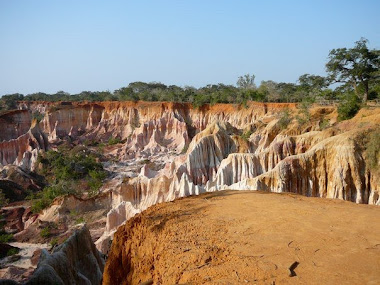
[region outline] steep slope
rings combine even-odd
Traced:
[[[331,198],[336,198],[361,203],[368,203],[368,201],[371,189],[364,173],[365,165],[364,158],[355,151],[355,145],[354,141],[350,139],[353,134],[349,132],[325,140],[315,146],[310,150],[304,153],[283,159],[274,169],[255,178],[240,182],[240,186],[246,183],[248,189],[253,189],[277,192],[292,192],[301,194],[307,196],[315,196]],[[376,201],[370,201],[372,205]],[[237,185],[233,185],[229,187],[234,187]]]
[[[0,166],[10,164],[14,164],[26,169],[33,169],[39,152],[41,150],[46,150],[48,146],[48,142],[46,137],[39,127],[38,123],[34,120],[29,127],[27,132],[14,139],[9,140],[0,142]]]
[[[2,130],[0,133],[0,142],[4,141],[8,141],[16,138],[26,133],[29,129],[32,121],[30,112],[27,110],[15,110],[9,111],[4,113],[0,115],[0,123]]]
[[[23,200],[27,195],[28,191],[35,192],[42,189],[45,185],[44,179],[40,176],[14,165],[7,165],[0,169],[0,188],[2,192],[5,196],[11,202]]]

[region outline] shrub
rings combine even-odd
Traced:
[[[118,138],[110,137],[108,141],[109,146],[110,145],[113,145],[118,144],[122,142],[120,138]]]
[[[58,238],[53,238],[50,242],[51,247],[53,247],[57,245],[58,245]]]
[[[15,248],[12,248],[7,251],[7,256],[11,256],[19,253],[19,249]]]
[[[36,198],[33,202],[31,208],[34,213],[37,213],[49,206],[55,198],[61,196],[69,194],[77,195],[79,193],[78,192],[75,188],[75,187],[71,181],[61,181],[57,184],[54,184],[50,186],[46,187],[40,192],[36,194]]]
[[[83,217],[79,217],[81,218],[76,219],[75,224],[80,224],[85,222],[85,219]]]
[[[311,115],[310,114],[309,109],[311,105],[312,104],[306,101],[303,101],[300,105],[300,114],[296,116],[296,118],[299,124],[302,125],[306,123],[311,120],[310,119]]]
[[[51,201],[46,200],[42,199],[38,199],[38,200],[33,201],[33,203],[31,207],[32,212],[34,213],[38,213],[44,209],[49,206]]]
[[[88,185],[90,188],[88,192],[89,197],[93,197],[97,195],[99,192],[100,187],[102,186],[102,182],[98,180],[90,180],[88,183]]]
[[[150,160],[149,159],[145,159],[141,161],[140,160],[139,164],[144,165],[145,164],[149,164],[150,162]]]
[[[280,117],[278,123],[278,125],[282,130],[286,128],[290,123],[292,120],[291,113],[290,115],[290,110],[287,108],[282,111],[281,110]]]
[[[33,113],[32,118],[37,120],[38,124],[44,117],[44,115],[42,114],[38,111],[37,111]]]
[[[45,227],[45,228],[41,230],[40,235],[42,238],[48,238],[51,234],[50,228],[49,227]]]
[[[62,180],[79,179],[83,178],[88,175],[90,170],[103,170],[101,163],[97,162],[94,154],[90,153],[86,153],[86,149],[84,147],[78,151],[78,149],[74,150],[70,153],[68,153],[65,151],[48,151],[43,155],[38,158],[38,162],[43,163],[44,175],[54,176],[55,179]]]
[[[360,102],[357,96],[353,93],[347,93],[339,104],[338,107],[338,120],[346,120],[351,118],[355,116],[356,114],[360,109]]]
[[[99,142],[93,139],[91,140],[87,139],[83,141],[83,145],[86,146],[96,146],[100,143]]]
[[[102,185],[102,181],[104,180],[106,176],[106,172],[101,170],[93,170],[89,171],[89,173],[90,178],[88,184],[90,188],[90,189],[89,193],[90,197],[94,196],[99,193],[99,190]]]
[[[95,179],[101,181],[106,178],[106,172],[102,170],[90,170],[89,172],[89,176],[93,179]]]
[[[330,126],[329,120],[325,119],[324,119],[320,122],[319,126],[321,130],[323,130]]]
[[[249,130],[245,132],[241,135],[241,138],[247,141],[248,141],[248,140],[250,137],[252,133],[252,132],[253,131]]]
[[[32,206],[32,211],[36,213],[49,206],[53,200],[57,197],[69,194],[76,195],[80,195],[85,191],[89,191],[90,196],[94,196],[98,193],[103,181],[106,177],[107,173],[103,168],[96,155],[88,151],[85,147],[81,146],[82,147],[76,147],[71,150],[64,150],[63,148],[58,151],[50,150],[38,157],[38,162],[42,164],[40,170],[44,175],[49,177],[50,186],[44,188],[41,192],[29,196],[29,198],[34,199]]]
[[[7,243],[13,240],[13,234],[2,233],[1,235],[0,233],[0,243]]]

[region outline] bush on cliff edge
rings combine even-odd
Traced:
[[[337,111],[338,111],[338,118],[340,121],[349,119],[355,116],[356,114],[360,109],[360,101],[357,96],[353,93],[349,93],[344,95],[344,97],[340,103],[339,103]]]

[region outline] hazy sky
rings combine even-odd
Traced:
[[[380,0],[374,0],[285,1],[223,0],[166,0],[104,1],[0,0],[0,95],[17,92],[25,94],[41,91],[51,93],[61,90],[74,93],[86,90],[96,91],[117,89],[134,81],[157,81],[167,84],[202,86],[211,83],[235,84],[238,76],[247,73],[255,74],[257,85],[262,80],[272,80],[280,82],[296,82],[299,76],[305,73],[325,75],[324,67],[330,49],[351,46],[362,37],[369,39],[371,48],[380,49]]]

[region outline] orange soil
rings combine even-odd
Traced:
[[[81,106],[89,106],[98,105],[110,110],[120,107],[150,108],[175,109],[193,109],[192,104],[188,103],[163,102],[159,101],[155,102],[143,101],[139,101],[135,102],[131,101],[111,101],[89,102],[86,101],[82,102],[63,102],[27,101],[19,101],[19,103],[23,103],[27,105],[40,104],[48,106],[56,106],[66,108]],[[292,109],[297,107],[297,103],[266,103],[250,101],[247,104],[247,108],[264,108],[268,110],[288,108]],[[237,109],[244,109],[245,107],[240,107],[236,104],[217,104],[213,105],[205,104],[200,109],[200,111],[209,111],[218,113],[221,112],[236,112]]]
[[[148,284],[285,284],[377,284],[380,280],[380,229],[377,225],[380,218],[380,208],[375,206],[359,205],[344,201],[305,197],[291,194],[280,194],[243,191],[224,191],[176,200],[172,202],[155,205],[129,221],[116,232],[103,277],[103,284],[139,284],[144,281]],[[292,264],[294,268],[292,278],[289,269]]]

